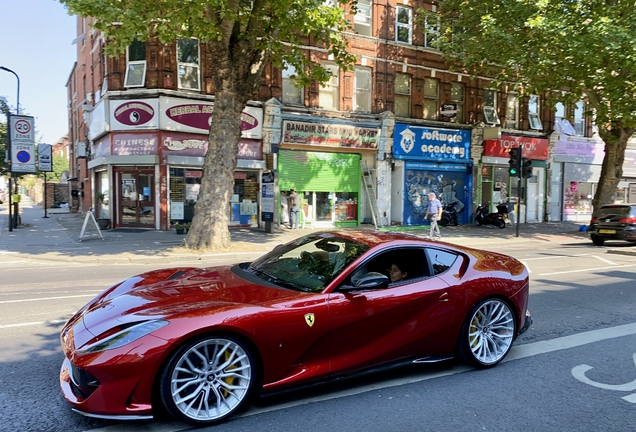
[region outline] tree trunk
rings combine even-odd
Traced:
[[[622,179],[623,169],[622,170],[627,142],[634,132],[633,128],[623,127],[614,123],[612,129],[602,126],[599,129],[599,134],[605,143],[605,156],[602,164],[602,168],[597,190],[592,202],[593,209],[597,209],[601,206],[605,204],[613,203],[618,183]]]

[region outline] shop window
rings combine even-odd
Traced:
[[[412,11],[410,8],[402,6],[397,6],[396,11],[396,41],[411,44],[412,42]]]
[[[303,105],[304,100],[303,95],[304,91],[304,87],[298,86],[296,84],[296,69],[292,65],[286,64],[282,72],[282,102],[288,104],[292,104]]]
[[[428,48],[437,49],[436,45],[439,38],[440,20],[439,14],[433,17],[429,16],[425,17],[424,30],[424,46]]]
[[[484,109],[483,107],[484,114],[484,122],[491,125],[496,125],[500,124],[497,112],[497,97],[496,99],[497,92],[493,90],[484,90]]]
[[[519,118],[518,114],[519,110],[519,100],[517,94],[510,93],[507,95],[506,106],[506,129],[518,129],[518,123]]]
[[[582,101],[580,101],[575,104],[574,109],[574,128],[577,136],[585,136],[585,117],[584,119],[585,103]]]
[[[396,73],[395,80],[395,95],[394,112],[397,117],[410,117],[411,97],[411,77],[406,74]]]
[[[528,117],[529,125],[530,129],[537,130],[542,130],[542,123],[539,115],[540,107],[540,101],[539,96],[535,95],[530,95],[528,102]]]
[[[339,110],[339,69],[337,65],[329,64],[323,64],[322,67],[323,67],[331,72],[331,76],[327,82],[320,86],[319,97],[319,104],[320,108],[331,110]]]
[[[356,15],[354,17],[354,31],[358,34],[368,36],[372,35],[372,0],[358,0],[356,5],[357,11]]]
[[[127,49],[127,66],[125,80],[125,87],[141,87],[145,86],[146,64],[146,46],[145,42],[134,39],[130,46]]]
[[[371,69],[367,68],[357,67],[355,68],[354,83],[355,92],[354,97],[354,107],[355,111],[364,112],[371,112],[371,94],[372,76]]]
[[[199,43],[197,39],[178,39],[177,44],[178,89],[195,90],[200,90],[199,65]]]
[[[438,119],[439,110],[438,109],[439,89],[438,80],[433,78],[425,78],[424,83],[423,119],[429,119],[434,120]]]
[[[457,115],[451,119],[452,122],[457,123],[464,123],[464,85],[460,83],[451,83],[451,93],[450,100],[452,104],[456,105],[457,109]]]

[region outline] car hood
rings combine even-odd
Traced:
[[[130,278],[110,288],[96,298],[79,312],[72,321],[77,323],[81,320],[87,331],[96,336],[123,324],[156,319],[194,318],[234,310],[238,308],[252,308],[256,310],[271,307],[273,303],[308,295],[307,294],[251,282],[237,275],[243,272],[237,267],[220,267],[199,269],[195,268],[184,268],[154,271]]]

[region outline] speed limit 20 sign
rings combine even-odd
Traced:
[[[11,155],[11,173],[36,173],[36,167],[34,129],[34,118],[29,116],[11,116],[10,121]]]

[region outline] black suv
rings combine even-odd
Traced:
[[[601,208],[594,212],[589,227],[589,232],[592,242],[597,246],[602,246],[606,240],[622,240],[636,243],[636,204],[610,204],[601,206]]]

